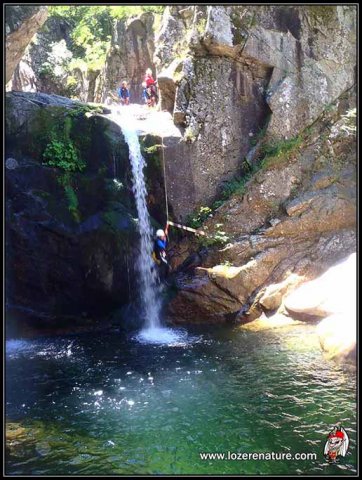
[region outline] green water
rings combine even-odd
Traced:
[[[356,387],[354,366],[340,366],[324,359],[318,347],[313,327],[302,326],[268,332],[248,332],[235,328],[189,329],[187,340],[175,345],[147,345],[139,343],[129,335],[119,333],[9,341],[6,345],[6,413],[10,428],[17,430],[10,441],[6,461],[6,474],[58,475],[175,474],[306,474],[328,475],[356,474]],[[265,461],[261,460],[200,460],[200,452],[229,452],[316,453],[316,460]],[[350,449],[337,465],[328,464],[323,457],[323,448],[328,432],[336,422],[341,422],[350,437]]]

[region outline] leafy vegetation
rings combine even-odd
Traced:
[[[82,171],[85,167],[85,163],[80,159],[76,150],[72,142],[70,141],[66,142],[62,139],[54,138],[47,146],[44,152],[43,156],[46,165],[56,167],[62,169],[66,171]]]
[[[148,5],[142,5],[138,6],[110,6],[110,15],[114,18],[119,19],[131,17],[139,15],[145,12],[151,12],[157,14],[162,14],[165,7],[161,5],[156,6]]]
[[[292,154],[300,147],[303,142],[303,135],[301,134],[297,136],[286,140],[277,140],[270,143],[267,143],[262,146],[262,153],[264,157],[261,163],[261,168],[268,168],[272,166],[282,164],[289,160]]]
[[[86,167],[85,161],[81,158],[79,150],[76,146],[72,137],[73,119],[84,114],[84,108],[80,108],[68,111],[66,116],[58,117],[57,123],[51,130],[43,154],[43,163],[51,167],[55,167],[59,172],[57,179],[58,183],[63,187],[69,210],[73,218],[76,222],[80,222],[79,203],[78,198],[74,187],[75,181],[74,173],[83,172]]]
[[[212,209],[208,207],[200,207],[200,208],[197,213],[190,214],[186,221],[186,224],[192,228],[198,229],[203,223],[212,213]]]
[[[245,194],[247,184],[254,175],[262,168],[268,168],[274,165],[287,161],[290,157],[303,142],[306,131],[305,133],[293,138],[286,140],[280,140],[264,144],[261,148],[262,161],[252,166],[245,160],[242,167],[243,174],[232,179],[224,184],[218,199],[213,203],[211,207],[202,207],[196,212],[190,215],[187,219],[187,225],[193,228],[200,228],[206,219],[213,215],[214,211],[221,206],[233,195],[237,195],[241,196]],[[225,244],[229,239],[223,231],[216,230],[216,233],[207,237],[202,237],[200,241],[203,246],[220,245]],[[264,135],[264,130],[260,130],[260,138]]]
[[[50,134],[50,141],[47,145],[43,154],[44,163],[49,166],[55,167],[67,172],[83,171],[86,166],[85,162],[80,158],[79,153],[74,144],[70,136],[70,132],[72,127],[72,118],[68,116],[64,118],[63,125],[59,125],[58,128],[54,127]]]
[[[144,12],[152,12],[156,14],[162,14],[165,6],[150,6],[146,5],[138,6],[123,6],[79,5],[62,6],[58,5],[49,7],[49,17],[64,19],[71,28],[70,38],[71,40],[67,46],[69,50],[65,47],[66,52],[61,55],[62,60],[60,66],[58,59],[57,62],[52,61],[52,52],[49,56],[48,62],[45,67],[50,71],[59,74],[55,70],[60,67],[69,74],[76,69],[83,71],[98,71],[104,66],[111,39],[112,31],[112,25],[115,19],[121,19],[133,17],[139,15]],[[64,49],[65,41],[64,45],[54,44],[52,49]],[[76,81],[75,77],[70,76],[70,82],[74,85]],[[57,58],[59,59],[59,52]]]

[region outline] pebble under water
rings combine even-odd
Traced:
[[[157,344],[140,341],[134,333],[108,333],[6,341],[6,402],[7,436],[6,475],[30,475],[205,474],[282,474],[350,475],[356,473],[356,372],[354,367],[325,360],[319,348],[314,327],[301,325],[275,331],[251,332],[236,327],[190,328],[169,344]],[[317,453],[316,460],[201,460],[200,452],[229,452]],[[346,456],[336,464],[328,464],[323,456],[323,449],[328,433],[336,422],[341,422],[350,437],[350,446]]]

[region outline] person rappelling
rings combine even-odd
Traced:
[[[168,242],[167,235],[168,237],[168,229],[169,225],[167,221],[165,230],[159,229],[156,233],[156,238],[154,244],[152,256],[154,261],[158,265],[159,269],[160,278],[165,279],[169,274],[171,269],[167,258],[167,254],[166,250]]]

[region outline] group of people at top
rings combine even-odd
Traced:
[[[158,100],[157,90],[156,85],[157,81],[152,77],[152,71],[149,67],[146,71],[143,83],[142,84],[143,89],[142,98],[144,102],[147,106],[152,107],[156,105]],[[123,81],[118,89],[118,96],[122,105],[129,105],[130,101],[130,94],[127,83],[126,81]]]

